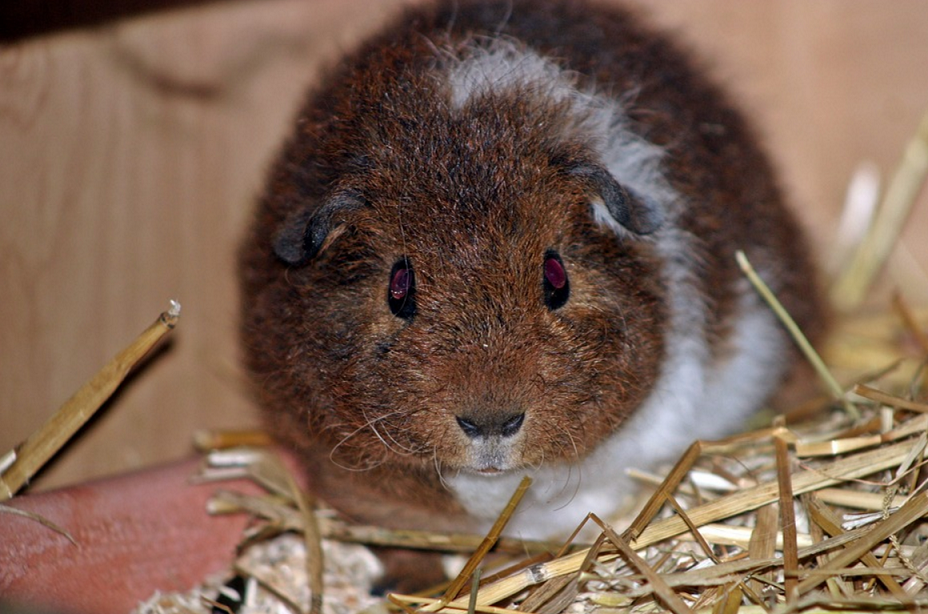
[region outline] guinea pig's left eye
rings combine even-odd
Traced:
[[[403,319],[411,319],[415,313],[415,303],[414,299],[415,283],[413,271],[407,259],[402,259],[395,264],[390,274],[388,293],[388,304],[393,315]]]
[[[562,260],[556,252],[550,251],[545,256],[543,268],[543,275],[544,297],[547,307],[551,310],[555,310],[563,306],[568,300],[570,291],[567,273]]]

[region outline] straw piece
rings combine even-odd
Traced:
[[[15,448],[16,459],[0,477],[0,501],[9,499],[87,422],[119,386],[131,370],[176,324],[180,315],[180,304],[171,300],[171,308],[162,314],[128,346],[121,351],[90,380],[86,383],[40,428]]]
[[[892,395],[885,393],[863,384],[856,384],[853,389],[854,393],[865,398],[899,409],[924,413],[928,413],[928,404],[911,401]]]
[[[716,564],[720,562],[699,529],[690,519],[684,509],[680,506],[675,497],[669,496],[669,502],[674,510],[687,526],[690,533],[696,541],[705,555]]]
[[[758,531],[757,527],[737,526],[721,523],[712,523],[699,526],[699,532],[708,543],[717,545],[736,546],[750,551],[752,536]],[[759,547],[758,552],[763,551],[769,546],[770,552],[783,549],[783,534],[777,530],[778,520],[778,514],[775,506],[768,512],[763,511],[771,508],[771,506],[762,506],[758,511],[757,525],[761,525],[766,522],[763,517],[772,514],[769,525],[760,529],[762,535],[767,531],[773,530],[769,535],[764,535],[766,544],[762,551]],[[806,547],[812,544],[811,537],[806,533],[797,534],[797,544],[801,547]],[[675,539],[686,540],[688,534],[682,534]],[[760,558],[766,558],[766,556],[756,555]]]
[[[321,614],[323,609],[324,576],[324,558],[321,533],[314,511],[314,504],[309,494],[301,490],[291,477],[292,493],[297,503],[303,522],[304,531],[303,536],[306,549],[306,568],[311,596],[310,609],[310,614]]]
[[[843,454],[853,451],[905,438],[928,429],[928,414],[909,421],[897,428],[885,432],[881,434],[856,437],[848,437],[817,442],[808,442],[798,441],[794,445],[798,457],[829,456]],[[866,386],[855,386],[855,392],[869,390]],[[881,395],[883,394],[873,390],[874,395]],[[872,394],[868,392],[864,394]]]
[[[886,505],[885,495],[878,493],[872,493],[835,488],[825,488],[816,491],[816,495],[822,502],[843,507],[874,511],[882,511]],[[899,507],[905,502],[906,496],[895,496],[890,503],[891,506]]]
[[[928,444],[928,433],[922,432],[917,439],[912,442],[909,452],[896,469],[893,482],[895,484],[902,480],[912,467],[916,463],[922,458],[925,449]],[[895,485],[893,491],[888,498],[890,500],[895,493]]]
[[[273,440],[266,432],[255,430],[233,431],[199,430],[194,432],[193,437],[194,448],[201,452],[207,452],[242,447],[266,447],[273,444]]]
[[[742,593],[739,587],[734,586],[725,598],[718,601],[715,608],[713,610],[713,614],[735,614],[739,612],[742,599]]]
[[[774,557],[777,547],[778,537],[782,536],[778,531],[778,523],[779,515],[776,503],[761,507],[757,511],[755,527],[751,532],[747,550],[750,559],[766,559]],[[757,581],[751,581],[752,590],[757,591],[762,588]]]
[[[0,476],[2,476],[15,462],[17,458],[17,454],[15,448],[14,450],[10,450],[1,456],[0,457]]]
[[[468,606],[468,614],[476,614],[477,597],[479,590],[480,578],[481,574],[481,570],[478,566],[474,571],[471,582],[470,600]]]
[[[0,514],[4,513],[8,514],[21,516],[39,523],[64,537],[75,546],[80,546],[69,532],[53,522],[38,514],[6,505],[0,504]]]
[[[832,577],[836,575],[860,578],[865,578],[871,576],[883,576],[893,581],[893,576],[905,577],[910,576],[912,571],[904,566],[896,566],[888,567],[879,563],[877,559],[877,565],[873,566],[866,566],[858,564],[857,566],[840,569],[803,569],[799,575],[811,577],[817,575]],[[910,603],[912,599],[907,599],[905,603]]]
[[[790,575],[799,569],[797,538],[793,501],[794,496],[791,479],[787,443],[781,438],[775,435],[774,439],[781,524],[783,535],[783,551],[785,579],[785,591],[787,602],[794,602],[798,596],[797,587],[798,583],[796,578]]]
[[[855,420],[860,419],[860,412],[847,398],[842,388],[831,374],[824,362],[793,319],[786,310],[766,283],[759,276],[743,251],[738,250],[735,255],[740,268],[758,292],[771,308],[790,333],[796,343],[807,359],[811,363],[819,377],[827,387],[834,399],[840,402],[850,417]]]

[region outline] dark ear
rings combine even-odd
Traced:
[[[663,215],[657,203],[645,196],[632,194],[616,180],[608,170],[598,165],[583,163],[572,166],[567,170],[567,174],[585,179],[601,196],[606,209],[613,220],[630,232],[640,235],[652,234],[659,229],[663,222]]]
[[[320,207],[314,210],[303,208],[291,213],[279,229],[273,240],[273,251],[280,259],[291,266],[301,266],[316,256],[332,231],[339,226],[346,211],[357,209],[364,205],[363,199],[357,193],[340,193],[328,197]]]

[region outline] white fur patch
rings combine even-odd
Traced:
[[[633,486],[623,471],[629,467],[646,468],[674,458],[696,439],[714,439],[731,431],[766,398],[777,378],[784,341],[773,316],[744,285],[731,341],[733,351],[728,361],[714,365],[705,336],[707,306],[695,284],[694,271],[698,240],[675,226],[681,207],[685,205],[663,177],[661,166],[663,150],[631,131],[620,100],[577,89],[575,76],[550,61],[508,40],[477,43],[464,59],[451,62],[448,74],[454,106],[462,109],[472,98],[517,87],[559,101],[570,101],[574,121],[566,138],[585,138],[617,181],[662,213],[665,225],[652,236],[666,264],[662,272],[671,302],[663,370],[650,396],[624,426],[578,464],[542,467],[528,472],[536,479],[506,532],[528,538],[544,538],[569,532],[591,511],[607,517],[618,509]],[[520,473],[485,476],[462,473],[445,479],[460,502],[473,515],[492,523],[524,474]],[[608,212],[602,202],[592,202],[590,211],[597,222],[622,236],[625,230]]]
[[[504,39],[494,39],[482,44],[476,40],[462,59],[449,55],[447,59],[449,65],[448,80],[451,87],[452,105],[459,110],[471,100],[487,94],[500,93],[513,88],[530,86],[540,95],[559,101],[574,95],[575,90],[566,74],[555,64],[531,50],[523,49],[515,42]]]
[[[658,208],[665,218],[675,205],[676,195],[662,175],[661,162],[664,153],[662,148],[651,143],[628,128],[629,121],[620,100],[577,88],[576,74],[563,69],[550,60],[507,39],[495,39],[491,41],[475,41],[474,46],[462,59],[446,58],[452,105],[460,110],[472,99],[491,94],[502,94],[511,89],[518,88],[557,103],[569,102],[571,114],[568,132],[563,138],[587,141],[616,180],[648,205]],[[593,216],[597,222],[619,233],[626,231],[601,204],[593,202]]]

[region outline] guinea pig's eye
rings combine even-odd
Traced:
[[[550,310],[555,310],[563,306],[568,300],[570,291],[567,273],[560,256],[554,251],[546,253],[543,268],[543,282],[545,303]]]
[[[407,259],[402,259],[393,266],[390,276],[388,292],[388,303],[391,311],[395,316],[405,319],[410,319],[415,313],[415,304],[414,297],[415,287],[413,271]]]

